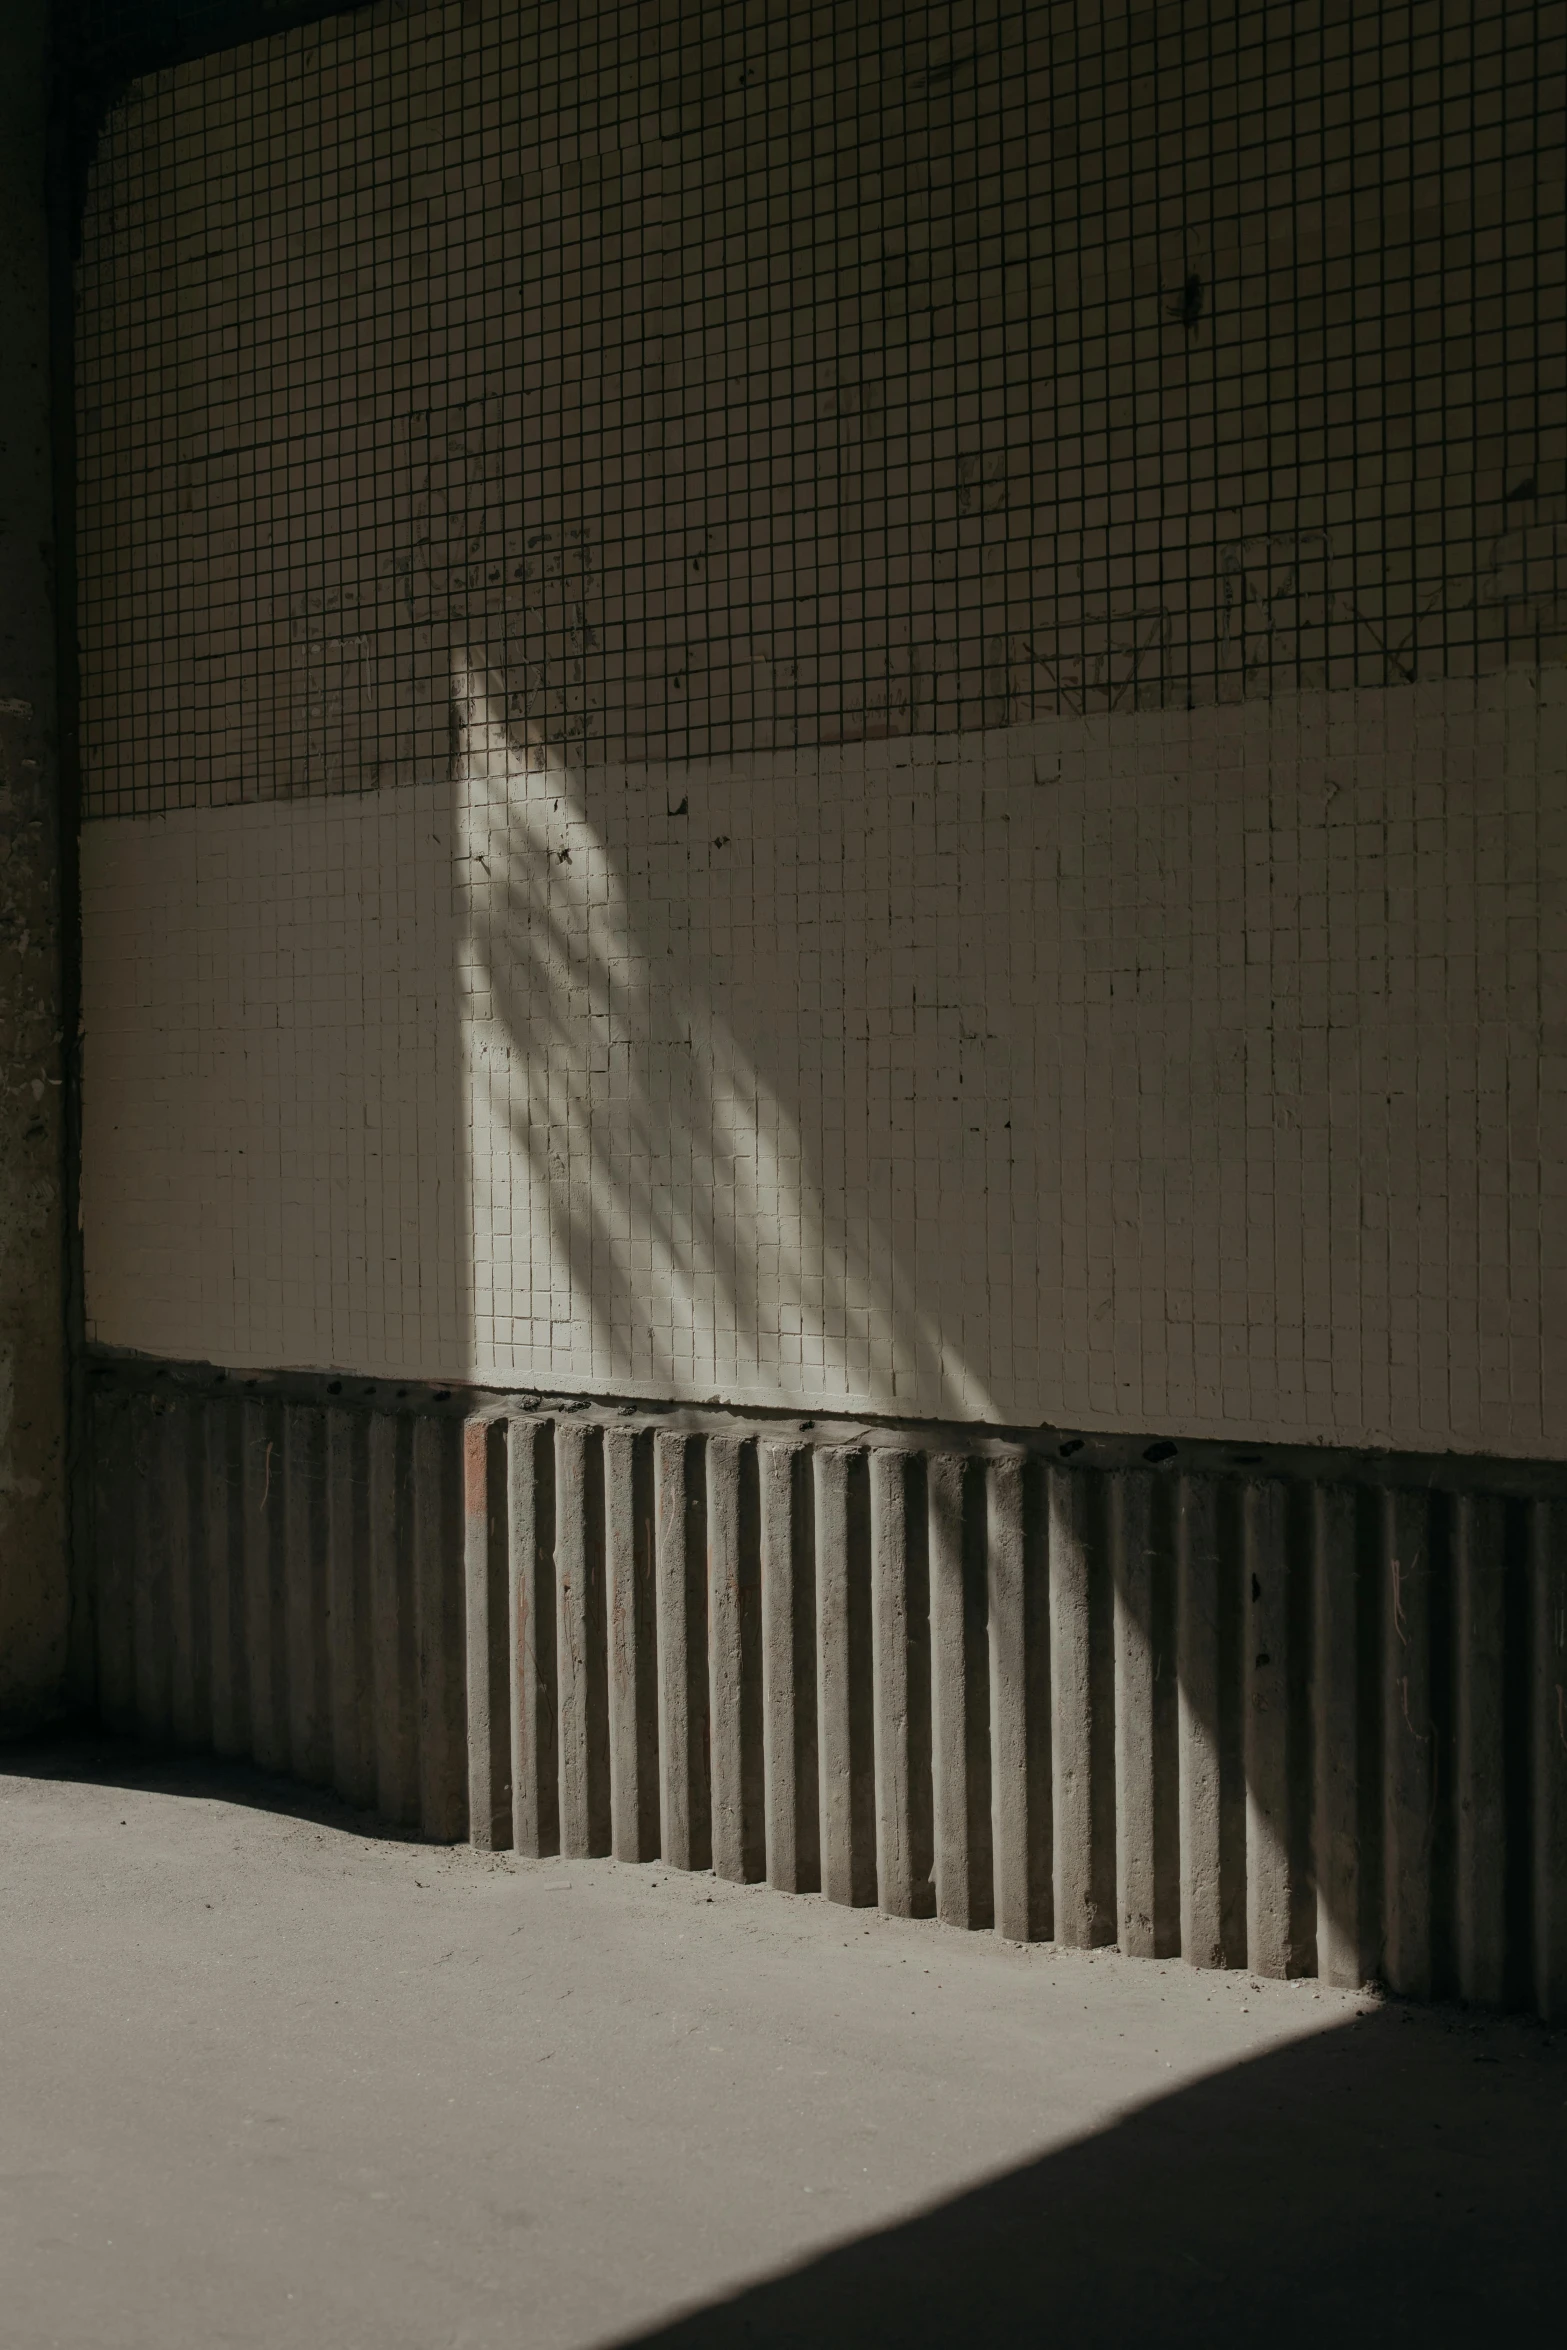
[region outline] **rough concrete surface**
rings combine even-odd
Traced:
[[[643,2339],[694,2344],[1028,2339],[1313,2342],[1551,2338],[1567,2273],[1560,2217],[1567,2134],[1567,2050],[1539,2026],[1043,1946],[1029,1948],[646,1867],[538,1862],[418,1845],[245,1767],[157,1759],[101,1738],[10,1750],[0,1782],[0,2257],[8,2350],[255,2345],[574,2345]]]
[[[0,1733],[29,1726],[57,1711],[66,1667],[68,1596],[64,1506],[65,1406],[62,1199],[61,1018],[55,741],[54,584],[45,155],[47,11],[41,0],[12,0],[0,21]]]

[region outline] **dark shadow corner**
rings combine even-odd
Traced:
[[[272,1812],[364,1838],[400,1842],[421,1842],[414,1832],[350,1805],[332,1791],[259,1768],[252,1762],[153,1742],[92,1726],[56,1725],[0,1746],[0,1777],[89,1784],[229,1803]]]
[[[637,2339],[646,2350],[730,2350],[742,2345],[839,2350],[1040,2343],[1341,2350],[1350,2345],[1534,2345],[1561,2338],[1567,2271],[1567,2042],[1530,2021],[1394,2005],[1176,2092],[1105,2132]],[[929,2126],[941,2128],[940,2101],[933,2095]]]

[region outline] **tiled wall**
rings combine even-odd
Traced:
[[[1563,449],[1563,36],[1540,8],[997,7],[540,9],[484,4],[358,15],[143,81],[107,127],[82,254],[84,623],[89,803],[104,814],[414,780],[444,771],[453,646],[504,675],[508,712],[534,738],[598,759],[697,756],[1004,724],[1046,713],[1199,706],[1287,688],[1395,684],[1561,658],[1567,641],[1567,451]]]
[[[1525,1453],[1558,1452],[1567,1433],[1567,1360],[1549,1306],[1565,1240],[1560,1063],[1540,1060],[1541,974],[1561,955],[1567,678],[1549,699],[1528,677],[1035,724],[1012,731],[638,770],[553,768],[513,746],[476,679],[464,700],[457,784],[179,813],[88,827],[84,865],[88,1020],[86,1241],[94,1335],[169,1356],[963,1418]]]
[[[105,131],[83,240],[80,357],[89,1313],[99,1339],[174,1355],[999,1420],[1536,1453],[1567,1442],[1560,1326],[1560,966],[1567,537],[1560,41],[1541,10],[1028,9],[522,11],[490,5],[348,18],[138,84]]]

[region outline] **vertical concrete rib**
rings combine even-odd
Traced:
[[[1242,1665],[1244,1770],[1246,1786],[1246,1914],[1247,1964],[1253,1971],[1278,1978],[1290,1974],[1292,1961],[1292,1859],[1290,1825],[1289,1654],[1289,1598],[1284,1486],[1276,1480],[1248,1481],[1242,1494],[1243,1636]]]
[[[874,1672],[872,1659],[870,1483],[868,1455],[858,1447],[849,1450],[846,1463],[845,1528],[848,1608],[849,1776],[853,1902],[874,1905],[877,1900],[874,1717]]]
[[[657,1737],[653,1631],[649,1604],[652,1563],[652,1511],[642,1472],[647,1442],[629,1427],[610,1427],[603,1436],[608,1644],[609,1765],[612,1851],[619,1861],[638,1862],[654,1858],[657,1848]]]
[[[876,1869],[879,1906],[886,1915],[909,1917],[916,1913],[916,1897],[911,1804],[913,1758],[910,1743],[908,1585],[907,1456],[900,1450],[878,1449],[870,1455],[871,1594],[873,1675],[873,1729],[876,1805]]]
[[[765,1777],[763,1714],[764,1699],[761,1608],[761,1504],[760,1473],[755,1440],[741,1440],[738,1457],[738,1583],[740,1630],[740,1752],[742,1872],[746,1882],[759,1882],[766,1878]],[[873,1800],[867,1691],[865,1736],[866,1802],[868,1818]],[[867,1536],[867,1569],[865,1605],[869,1606]]]
[[[612,1850],[609,1756],[607,1583],[603,1430],[595,1424],[587,1430],[584,1479],[585,1521],[587,1713],[588,1737],[588,1827],[590,1855],[607,1857]]]
[[[211,1734],[210,1685],[210,1630],[207,1586],[193,1506],[198,1422],[195,1406],[180,1397],[166,1411],[161,1452],[162,1495],[159,1513],[167,1564],[169,1614],[171,1730],[176,1741],[185,1745],[206,1744]]]
[[[1222,1891],[1220,1781],[1219,1568],[1216,1495],[1211,1480],[1183,1474],[1176,1489],[1177,1785],[1180,1862],[1180,1939],[1182,1956],[1195,1967],[1221,1967],[1224,1962]]]
[[[130,1690],[128,1725],[145,1737],[156,1704],[151,1626],[153,1611],[149,1582],[156,1535],[154,1519],[157,1467],[154,1426],[149,1398],[136,1393],[127,1401],[129,1482],[126,1498],[127,1533],[126,1552],[127,1560],[126,1653]]]
[[[352,1443],[355,1421],[339,1406],[326,1410],[323,1435],[324,1479],[325,1600],[327,1615],[329,1729],[334,1789],[348,1801],[364,1801],[367,1797],[349,1792],[361,1778],[358,1762],[361,1719],[370,1711],[358,1687],[355,1569],[354,1469]]]
[[[994,1919],[997,1932],[1011,1941],[1030,1941],[1042,1930],[1036,1911],[1036,1773],[1031,1767],[1031,1748],[1039,1732],[1035,1717],[1040,1693],[1035,1687],[1028,1607],[1025,1519],[1025,1460],[1013,1453],[988,1462],[985,1481],[987,1605]]]
[[[932,1784],[936,1915],[945,1922],[969,1929],[990,1924],[993,1917],[990,1839],[988,1654],[983,1527],[970,1527],[965,1499],[971,1467],[962,1455],[937,1454],[926,1464],[930,1613]]]
[[[496,1846],[495,1793],[500,1774],[495,1750],[497,1728],[491,1694],[491,1627],[489,1582],[488,1429],[485,1422],[471,1418],[463,1421],[460,1432],[465,1718],[469,1842],[478,1850],[492,1850]]]
[[[1156,1953],[1155,1792],[1153,1605],[1150,1481],[1146,1473],[1127,1470],[1108,1480],[1108,1528],[1113,1600],[1117,1935],[1120,1948],[1127,1955],[1153,1957]]]
[[[479,1850],[505,1849],[512,1841],[506,1584],[498,1562],[503,1549],[504,1493],[496,1493],[499,1434],[492,1422],[470,1417],[461,1428],[461,1485],[469,1841]]]
[[[848,1510],[849,1454],[839,1447],[823,1446],[813,1453],[818,1752],[822,1889],[828,1899],[849,1905],[855,1900],[855,1873]]]
[[[377,1800],[373,1744],[374,1702],[368,1614],[366,1440],[368,1427],[363,1416],[338,1407],[326,1412],[324,1433],[325,1537],[329,1707],[333,1785],[348,1803],[369,1808]]]
[[[107,1386],[96,1394],[93,1405],[94,1456],[93,1465],[96,1665],[98,1707],[105,1726],[115,1731],[134,1727],[135,1713],[132,1619],[132,1594],[134,1586],[131,1417],[126,1400]]]
[[[318,1615],[312,1519],[312,1439],[316,1414],[307,1406],[292,1402],[280,1407],[272,1472],[281,1489],[281,1535],[280,1556],[286,1665],[288,1767],[295,1778],[313,1781],[316,1740],[316,1647]]]
[[[1313,1638],[1312,1725],[1314,1752],[1313,1825],[1318,1976],[1338,1987],[1357,1987],[1368,1975],[1362,1929],[1360,1696],[1355,1494],[1344,1486],[1317,1484],[1312,1491]]]
[[[283,1522],[282,1561],[288,1667],[289,1755],[292,1774],[309,1784],[324,1784],[330,1781],[330,1725],[326,1645],[326,1584],[323,1533],[322,1416],[315,1405],[293,1402],[283,1408],[281,1439]]]
[[[688,1871],[706,1865],[699,1827],[694,1781],[692,1684],[704,1630],[694,1616],[688,1548],[688,1487],[691,1441],[678,1432],[659,1430],[655,1439],[656,1529],[655,1533],[660,1775],[660,1840],[663,1859],[670,1865]]]
[[[1504,1998],[1506,1967],[1506,1870],[1507,1830],[1504,1749],[1504,1648],[1503,1505],[1494,1498],[1459,1495],[1452,1502],[1454,1637],[1456,1681],[1455,1793],[1456,1797],[1455,1908],[1458,1985],[1462,1998],[1497,2006]]]
[[[740,1442],[736,1437],[710,1436],[705,1447],[709,1708],[711,1752],[712,1865],[715,1875],[738,1884],[746,1878],[745,1790],[742,1733],[742,1629],[740,1575]]]
[[[1432,1978],[1431,1868],[1437,1758],[1431,1700],[1431,1570],[1428,1496],[1422,1492],[1398,1491],[1383,1495],[1383,1827],[1384,1973],[1391,1989],[1407,1997],[1429,1997]]]
[[[136,1727],[144,1737],[162,1741],[169,1736],[171,1724],[168,1572],[162,1518],[165,1484],[164,1444],[169,1416],[159,1400],[136,1398],[133,1444],[137,1474],[132,1498],[134,1575],[132,1627]]]
[[[467,1834],[467,1780],[461,1621],[462,1559],[460,1461],[453,1423],[433,1416],[419,1416],[413,1428],[413,1522],[415,1611],[417,1631],[419,1803],[421,1833],[432,1841],[453,1842]]]
[[[640,1628],[637,1605],[635,1494],[635,1432],[628,1427],[605,1430],[603,1445],[604,1471],[608,1646],[608,1705],[612,1855],[618,1860],[637,1862],[649,1857],[642,1849],[640,1788],[642,1749],[639,1735],[637,1666]]]
[[[408,1478],[409,1422],[378,1411],[370,1417],[367,1444],[367,1524],[373,1706],[373,1762],[377,1809],[391,1822],[412,1827],[419,1817],[413,1706],[415,1677]]]
[[[963,1534],[962,1522],[964,1462],[960,1456],[936,1453],[927,1461],[927,1483],[932,1691],[932,1778],[936,1914],[940,1920],[967,1928],[970,1923],[970,1860],[968,1837],[966,1682],[964,1651]]]
[[[289,1766],[289,1745],[285,1675],[285,1629],[280,1589],[282,1496],[282,1467],[273,1414],[261,1399],[250,1395],[241,1406],[241,1457],[242,1549],[245,1607],[244,1645],[247,1668],[252,1756],[264,1768],[281,1771]]]
[[[556,1540],[556,1673],[559,1752],[560,1851],[564,1857],[587,1857],[591,1847],[587,1518],[587,1429],[575,1418],[557,1421],[555,1440]]]
[[[1024,1622],[1026,1649],[1026,1726],[1027,1736],[1029,1905],[1033,1937],[1054,1940],[1052,1737],[1050,1615],[1045,1498],[1046,1484],[1044,1464],[1032,1456],[1023,1464]]]
[[[211,1725],[213,1747],[220,1756],[237,1757],[250,1752],[248,1686],[244,1654],[245,1615],[241,1526],[242,1488],[236,1469],[236,1415],[226,1394],[208,1399],[201,1414],[201,1482],[200,1511],[208,1600]]]
[[[510,1693],[512,1840],[517,1853],[534,1859],[555,1853],[559,1839],[554,1701],[554,1524],[553,1443],[549,1427],[520,1416],[506,1423],[507,1614]]]
[[[1053,1884],[1056,1940],[1070,1947],[1093,1947],[1105,1938],[1099,1859],[1095,1846],[1094,1705],[1087,1480],[1083,1475],[1052,1468],[1047,1485],[1047,1549],[1050,1595],[1052,1804],[1054,1833]]]
[[[817,1799],[814,1777],[802,1770],[806,1714],[814,1715],[814,1668],[802,1673],[802,1623],[807,1595],[801,1591],[800,1555],[812,1531],[797,1503],[802,1479],[802,1447],[766,1439],[758,1444],[763,1695],[764,1822],[767,1880],[775,1889],[792,1893],[814,1890]],[[810,1647],[814,1656],[814,1622]]]
[[[1537,1500],[1529,1508],[1528,1558],[1532,1680],[1530,1696],[1530,1796],[1534,1998],[1540,2016],[1553,2023],[1567,2018],[1567,1510],[1561,1501]]]

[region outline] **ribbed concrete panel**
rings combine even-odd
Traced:
[[[475,1417],[462,1427],[462,1503],[469,1838],[478,1849],[505,1847],[511,1843],[510,1681],[508,1667],[504,1448],[500,1426]]]
[[[1179,1946],[1192,1964],[1215,1967],[1224,1965],[1220,1783],[1220,1569],[1215,1488],[1211,1480],[1182,1476],[1175,1494],[1178,1847],[1180,1857]]]
[[[285,1771],[289,1763],[282,1545],[284,1506],[278,1425],[282,1407],[260,1397],[247,1396],[240,1409],[240,1550],[243,1584],[243,1636],[249,1698],[251,1752],[262,1768]]]
[[[402,1826],[415,1826],[418,1819],[414,1673],[415,1645],[410,1508],[411,1422],[406,1416],[377,1411],[371,1415],[368,1432],[368,1551],[370,1574],[371,1669],[374,1698],[372,1749],[379,1811]]]
[[[1463,1998],[1492,2006],[1504,1998],[1506,1958],[1506,1834],[1504,1509],[1494,1498],[1461,1495],[1455,1501],[1451,1525],[1454,1621],[1452,1651],[1456,1684],[1455,1789],[1455,1907],[1457,1978]]]
[[[1429,1996],[1432,1988],[1432,1864],[1439,1755],[1432,1709],[1432,1601],[1431,1514],[1428,1496],[1417,1492],[1391,1492],[1383,1498],[1382,1586],[1383,1732],[1383,1910],[1382,1969],[1392,1990],[1415,1999]]]
[[[864,1473],[864,1457],[833,1446],[817,1450],[814,1465],[814,1514],[817,1638],[817,1711],[821,1884],[828,1899],[850,1905],[875,1900],[873,1808],[869,1802],[869,1736],[874,1707],[863,1640],[856,1640],[856,1575],[866,1562],[856,1555],[854,1508],[857,1473]]]
[[[285,1406],[282,1416],[283,1532],[283,1599],[286,1645],[290,1769],[295,1776],[311,1784],[328,1784],[331,1774],[331,1732],[327,1644],[322,1635],[329,1625],[325,1547],[325,1486],[323,1461],[326,1415],[300,1402]]]
[[[1567,2017],[1567,1504],[1539,1499],[1529,1512],[1528,1541],[1531,1664],[1530,1809],[1532,1825],[1530,1864],[1533,1928],[1532,1974],[1535,2002],[1542,2016],[1554,2021]]]
[[[513,1844],[518,1852],[533,1858],[558,1851],[559,1825],[555,1708],[554,1521],[555,1487],[552,1430],[530,1419],[512,1419],[505,1423],[508,1677],[511,1727]]]
[[[450,1419],[419,1415],[413,1420],[413,1477],[412,1512],[417,1673],[419,1819],[422,1834],[433,1840],[450,1841],[467,1834],[467,1768],[463,1690],[465,1658],[461,1634],[462,1552],[458,1441],[461,1431]]]
[[[944,1451],[932,1456],[927,1471],[930,1609],[932,1768],[936,1910],[943,1922],[968,1928],[990,1924],[993,1914],[990,1796],[989,1665],[986,1617],[983,1484],[973,1472],[980,1466],[964,1454]]]
[[[368,1428],[365,1416],[337,1408],[325,1414],[325,1519],[331,1737],[333,1784],[346,1801],[365,1807],[375,1802],[373,1654],[369,1605]]]
[[[1075,1947],[1093,1947],[1114,1939],[1114,1848],[1104,1832],[1107,1818],[1113,1823],[1106,1731],[1109,1689],[1103,1638],[1096,1640],[1093,1603],[1096,1560],[1090,1537],[1091,1480],[1082,1473],[1052,1468],[1048,1473],[1048,1565],[1051,1677],[1051,1736],[1054,1838],[1053,1894],[1056,1939]]]
[[[210,1662],[211,1650],[207,1582],[199,1552],[201,1531],[190,1447],[201,1431],[187,1403],[180,1398],[168,1409],[156,1469],[159,1487],[160,1530],[166,1561],[169,1610],[170,1688],[170,1728],[176,1742],[183,1745],[206,1744],[211,1736]]]
[[[703,1474],[700,1440],[660,1429],[655,1440],[656,1515],[655,1559],[662,1858],[677,1869],[700,1870],[711,1864],[708,1766],[706,1577]]]
[[[114,1392],[96,1400],[92,1465],[96,1690],[99,1713],[107,1728],[126,1731],[138,1725],[133,1679],[130,1587],[135,1531],[122,1517],[135,1472],[130,1398]]]
[[[1312,1491],[1314,1838],[1317,1967],[1322,1979],[1342,1987],[1357,1987],[1367,1975],[1362,1918],[1363,1712],[1359,1677],[1361,1580],[1357,1572],[1355,1494],[1344,1486],[1320,1485]]]
[[[907,1917],[919,1914],[919,1893],[915,1833],[915,1784],[920,1764],[915,1748],[911,1683],[910,1594],[908,1507],[909,1462],[901,1450],[877,1449],[870,1458],[871,1597],[873,1672],[873,1736],[876,1776],[876,1871],[879,1905],[887,1915]]]
[[[1289,1557],[1285,1531],[1285,1492],[1272,1480],[1246,1483],[1242,1498],[1242,1662],[1243,1748],[1246,1794],[1246,1960],[1254,1972],[1283,1977],[1296,1970],[1292,1938],[1293,1856],[1291,1845],[1291,1797]]]
[[[1089,1440],[1003,1441],[967,1430],[809,1429],[493,1399],[114,1367],[97,1374],[91,1431],[97,1688],[106,1722],[286,1768],[433,1839],[666,1864],[1000,1932],[1352,1983],[1380,1973],[1396,1991],[1567,2009],[1567,1473],[1547,1467],[1493,1485],[1494,1464],[1456,1464],[1449,1488],[1356,1458],[1083,1457]]]
[[[241,1542],[237,1520],[243,1496],[237,1461],[237,1416],[232,1400],[222,1396],[191,1406],[200,1436],[194,1457],[199,1461],[198,1520],[201,1532],[201,1566],[207,1597],[212,1744],[219,1755],[238,1756],[252,1751],[245,1661]],[[378,1794],[372,1779],[365,1801],[375,1802]]]
[[[603,1450],[607,1622],[608,1626],[607,1704],[612,1852],[617,1859],[634,1862],[654,1858],[658,1850],[658,1749],[655,1640],[653,1606],[653,1517],[651,1437],[620,1425],[604,1431]]]
[[[150,1399],[138,1399],[133,1408],[132,1450],[137,1473],[129,1504],[133,1549],[131,1576],[132,1685],[136,1718],[153,1738],[167,1738],[171,1728],[169,1613],[169,1565],[163,1520],[168,1481],[163,1462],[164,1443],[172,1424],[168,1416],[160,1415]]]
[[[711,1788],[712,1866],[716,1875],[734,1883],[746,1881],[746,1793],[744,1764],[742,1582],[740,1508],[741,1440],[727,1436],[710,1438],[706,1445],[706,1511],[709,1709],[711,1732]]]
[[[1049,1755],[1049,1683],[1044,1581],[1037,1557],[1037,1510],[1030,1507],[1037,1472],[1023,1455],[1013,1453],[987,1462],[985,1473],[985,1537],[993,1900],[995,1929],[1008,1940],[1027,1941],[1050,1935],[1051,1895],[1047,1861],[1051,1846]]]
[[[778,1890],[791,1893],[815,1892],[820,1885],[816,1731],[814,1505],[810,1490],[810,1451],[800,1444],[762,1438],[758,1444],[760,1591],[765,1847],[767,1880]]]
[[[1124,1954],[1145,1957],[1156,1955],[1155,1784],[1153,1570],[1149,1477],[1128,1471],[1111,1478],[1108,1493],[1108,1539],[1113,1592],[1117,1939]]]
[[[592,1851],[589,1580],[588,1429],[578,1420],[564,1422],[555,1430],[555,1488],[557,1501],[555,1622],[559,1760],[560,1849],[564,1857],[587,1857]]]

